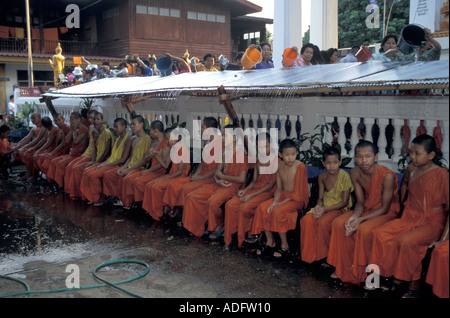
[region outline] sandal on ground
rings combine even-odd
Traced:
[[[98,201],[94,203],[93,206],[98,207],[104,206],[106,203],[105,201]]]
[[[254,244],[258,242],[259,240],[259,236],[257,235],[253,235],[249,237],[247,237],[244,241],[245,243],[250,244]]]
[[[387,284],[382,284],[380,287],[383,292],[393,293],[397,291],[400,287],[400,284],[395,282],[391,280],[389,280],[385,283]]]
[[[280,248],[274,252],[273,257],[276,259],[285,259],[289,258],[290,254],[290,251],[283,248]],[[277,254],[278,252],[279,256],[275,255],[276,252]]]
[[[223,236],[224,232],[223,230],[221,231],[215,231],[210,233],[208,237],[210,241],[217,241],[221,239]]]
[[[268,245],[265,243],[264,242],[260,248],[256,250],[256,255],[259,256],[273,256],[273,253],[275,249],[275,247],[272,247]]]
[[[402,297],[403,298],[419,298],[420,296],[420,292],[418,291],[409,289]]]

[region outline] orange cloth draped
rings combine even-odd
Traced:
[[[336,218],[332,224],[332,228],[329,252],[327,258],[327,262],[336,268],[336,274],[342,281],[357,284],[365,280],[366,275],[365,271],[368,264],[370,264],[372,242],[374,229],[398,217],[400,207],[398,193],[398,177],[393,171],[383,166],[377,165],[376,170],[365,190],[364,211],[362,217],[381,207],[382,187],[384,177],[391,173],[394,177],[394,192],[391,204],[388,211],[383,215],[371,219],[362,223],[354,234],[349,237],[345,236],[345,221],[352,215],[353,211],[344,214]]]
[[[436,247],[432,253],[430,264],[426,278],[426,282],[431,285],[433,289],[433,293],[437,296],[441,298],[449,298],[449,242],[448,240]]]
[[[64,125],[63,129],[59,129],[59,132],[57,140],[57,144],[64,143],[64,147],[57,152],[53,156],[46,158],[46,156],[42,156],[38,161],[37,163],[40,171],[46,175],[47,176],[51,160],[52,160],[60,156],[68,154],[70,147],[71,146],[65,143],[65,139],[67,135],[70,131],[70,127],[68,125]]]
[[[83,196],[85,198],[90,202],[94,203],[99,201],[103,192],[103,175],[109,171],[117,169],[117,167],[105,167],[101,169],[97,170],[98,163],[83,173],[83,178],[81,187]]]
[[[191,177],[180,177],[175,179],[168,187],[165,192],[163,199],[164,204],[172,208],[179,206],[184,206],[185,202],[185,197],[190,193],[196,190],[202,186],[206,184],[210,184],[214,183],[213,177],[201,180],[191,181]],[[201,171],[199,172],[199,176],[204,176],[216,169],[218,163],[212,163],[208,164],[202,161],[201,166]]]
[[[287,192],[283,191],[279,200],[280,202],[288,198],[292,200],[273,209],[271,213],[267,213],[267,210],[274,200],[273,197],[259,205],[255,213],[252,229],[252,234],[258,234],[264,231],[268,231],[280,233],[285,233],[296,228],[298,211],[306,207],[309,201],[309,196],[310,194],[308,186],[307,168],[305,164],[300,163],[297,168],[294,188],[292,192]]]
[[[275,186],[273,188],[252,198],[246,202],[242,202],[238,196],[235,196],[225,204],[225,209],[224,240],[227,245],[231,245],[232,234],[237,232],[238,243],[238,247],[241,247],[246,237],[247,232],[251,231],[254,215],[258,206],[263,202],[273,197]],[[252,190],[248,191],[245,196],[256,193],[267,185],[276,182],[276,170],[274,170],[272,174],[258,174],[257,179]],[[274,159],[280,161],[276,156]]]
[[[142,170],[140,169],[129,174],[124,178],[123,183],[122,195],[120,199],[122,200],[124,206],[128,207],[134,202],[138,202],[143,201],[144,197],[145,188],[148,182],[149,182],[166,174],[167,170],[162,167],[157,170],[152,172],[147,172],[143,175],[141,174]],[[161,151],[163,147],[169,147],[166,141],[164,140],[157,146],[156,152]],[[152,159],[150,167],[151,168],[158,164],[157,159]]]
[[[91,162],[91,158],[83,156],[75,159],[67,166],[65,174],[64,191],[69,194],[70,198],[78,198],[85,199],[81,192],[81,181],[84,170],[87,165]]]
[[[43,172],[40,168],[40,163],[41,163],[45,160],[45,156],[49,153],[51,152],[58,146],[59,142],[59,138],[58,138],[60,130],[59,128],[53,126],[51,130],[47,133],[46,139],[48,140],[53,133],[54,137],[54,141],[52,145],[51,145],[45,150],[38,155],[36,161],[33,160],[33,170],[41,171]]]
[[[393,276],[399,280],[408,281],[419,280],[422,272],[422,262],[430,244],[439,240],[442,234],[447,217],[447,209],[449,202],[449,172],[444,168],[434,168],[408,184],[408,196],[403,213],[401,218],[391,221],[375,230],[372,249],[373,257],[371,262],[380,266],[380,275],[386,277]]]
[[[163,213],[163,209],[165,205],[163,199],[165,192],[168,186],[172,183],[174,179],[170,179],[161,181],[157,183],[155,183],[166,176],[162,176],[151,181],[146,185],[144,193],[143,202],[142,206],[144,210],[148,212],[153,219],[159,220]],[[189,151],[186,147],[182,146],[179,150],[179,156],[183,155],[183,162],[187,163],[185,164],[182,172],[181,177],[186,177],[190,170],[189,155]],[[169,175],[176,173],[180,167],[180,163],[172,163],[171,171],[170,169]]]
[[[47,180],[56,182],[60,187],[64,187],[64,180],[66,169],[70,162],[79,157],[83,154],[87,147],[81,142],[77,144],[73,144],[68,155],[61,156],[51,160],[48,171]],[[89,134],[89,129],[83,125],[79,130],[78,135],[85,134]]]
[[[32,173],[39,169],[38,165],[37,164],[33,159],[34,156],[38,150],[37,148],[36,150],[28,152],[24,155],[22,157],[22,162],[29,168]],[[48,140],[52,134],[56,137],[58,133],[58,128],[53,126],[52,127],[51,129],[46,131],[45,137],[42,139]],[[51,151],[55,149],[57,141],[57,138],[55,138],[53,144],[45,151],[40,154],[46,154],[48,149],[49,150]]]
[[[183,226],[189,231],[197,237],[201,237],[205,229],[205,223],[208,222],[208,230],[213,231],[221,224],[224,222],[223,212],[221,206],[227,201],[234,196],[243,185],[235,183],[231,183],[231,186],[227,188],[223,188],[215,183],[204,185],[200,188],[190,193],[186,198],[183,214]],[[238,152],[243,151],[242,149],[238,148],[234,154],[232,163],[225,163],[223,174],[230,176],[238,176],[244,171],[248,171],[248,165],[244,159],[244,163],[236,163],[236,160]]]
[[[42,125],[41,127],[35,127],[35,129],[31,132],[33,132],[33,136],[30,142],[38,137],[41,131],[41,129],[44,129]],[[25,163],[24,160],[23,156],[21,152],[18,152],[16,159]]]

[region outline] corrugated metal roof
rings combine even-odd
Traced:
[[[436,61],[432,62],[398,63],[381,63],[377,62],[365,63],[354,63],[327,65],[320,65],[305,67],[258,70],[190,73],[165,77],[145,77],[111,78],[94,81],[48,93],[45,96],[62,97],[92,97],[98,98],[110,96],[124,96],[129,95],[163,93],[172,91],[205,93],[210,92],[217,92],[218,87],[223,86],[227,92],[236,92],[277,90],[281,93],[286,92],[309,93],[342,90],[348,91],[392,89],[392,86],[402,86],[397,89],[414,89],[427,88],[431,85],[438,85],[442,87],[448,87],[449,81],[449,61]]]

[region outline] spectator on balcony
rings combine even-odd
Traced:
[[[242,62],[243,55],[244,57],[244,52],[238,52],[236,56],[236,64],[233,64],[231,63],[226,66],[225,70],[242,70],[244,69],[241,60]]]
[[[203,64],[199,63],[197,62],[199,62],[198,58],[195,58],[196,63],[195,66],[197,72],[205,71],[212,72],[218,72],[218,70],[214,67],[215,63],[215,56],[209,53],[205,55],[203,59],[204,63]]]
[[[134,55],[138,64],[141,68],[142,76],[144,77],[153,76],[153,72],[150,66],[150,65],[149,61],[145,59],[143,60],[142,61],[136,53],[135,55]],[[137,69],[136,67],[136,71],[137,73]]]
[[[144,77],[145,72],[145,68],[143,66],[139,65],[138,66],[137,64],[136,69],[135,77]]]
[[[401,52],[400,51],[397,46],[398,42],[398,38],[394,35],[388,35],[383,38],[381,43],[381,47],[378,53],[373,54],[373,60],[385,62],[389,62],[404,61],[411,60],[411,58]]]
[[[174,64],[177,68],[177,71],[175,71],[175,74],[191,73],[191,68],[188,62],[187,61],[186,57],[181,58],[173,56],[169,53],[164,54],[171,59],[173,60]]]
[[[338,55],[339,53],[338,49],[334,48],[330,48],[326,51],[329,57],[330,63],[331,64],[336,64],[338,59]]]
[[[330,56],[328,52],[329,51],[322,50],[321,49],[320,54],[324,62],[324,64],[331,64]]]
[[[262,61],[255,66],[256,69],[263,69],[274,68],[274,66],[273,62],[271,58],[272,53],[272,49],[270,44],[265,42],[260,45],[262,52],[261,50],[262,57]]]
[[[300,56],[294,61],[293,66],[307,66],[312,65],[312,60],[314,56],[314,46],[312,43],[308,43],[303,45],[300,52]]]
[[[149,66],[152,70],[154,76],[159,75],[161,75],[160,71],[156,68],[156,56],[154,55],[148,57]]]
[[[353,46],[350,51],[347,55],[347,56],[341,59],[340,62],[341,63],[353,63],[358,62],[358,61],[355,55],[356,55],[360,48],[359,46]]]

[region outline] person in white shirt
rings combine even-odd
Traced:
[[[347,55],[347,56],[341,59],[340,62],[341,63],[353,63],[358,62],[358,61],[355,55],[356,55],[360,48],[359,46],[353,46],[351,50]]]
[[[14,95],[11,95],[10,98],[10,102],[8,104],[8,114],[13,115],[17,115],[17,112],[16,107],[14,101]]]

